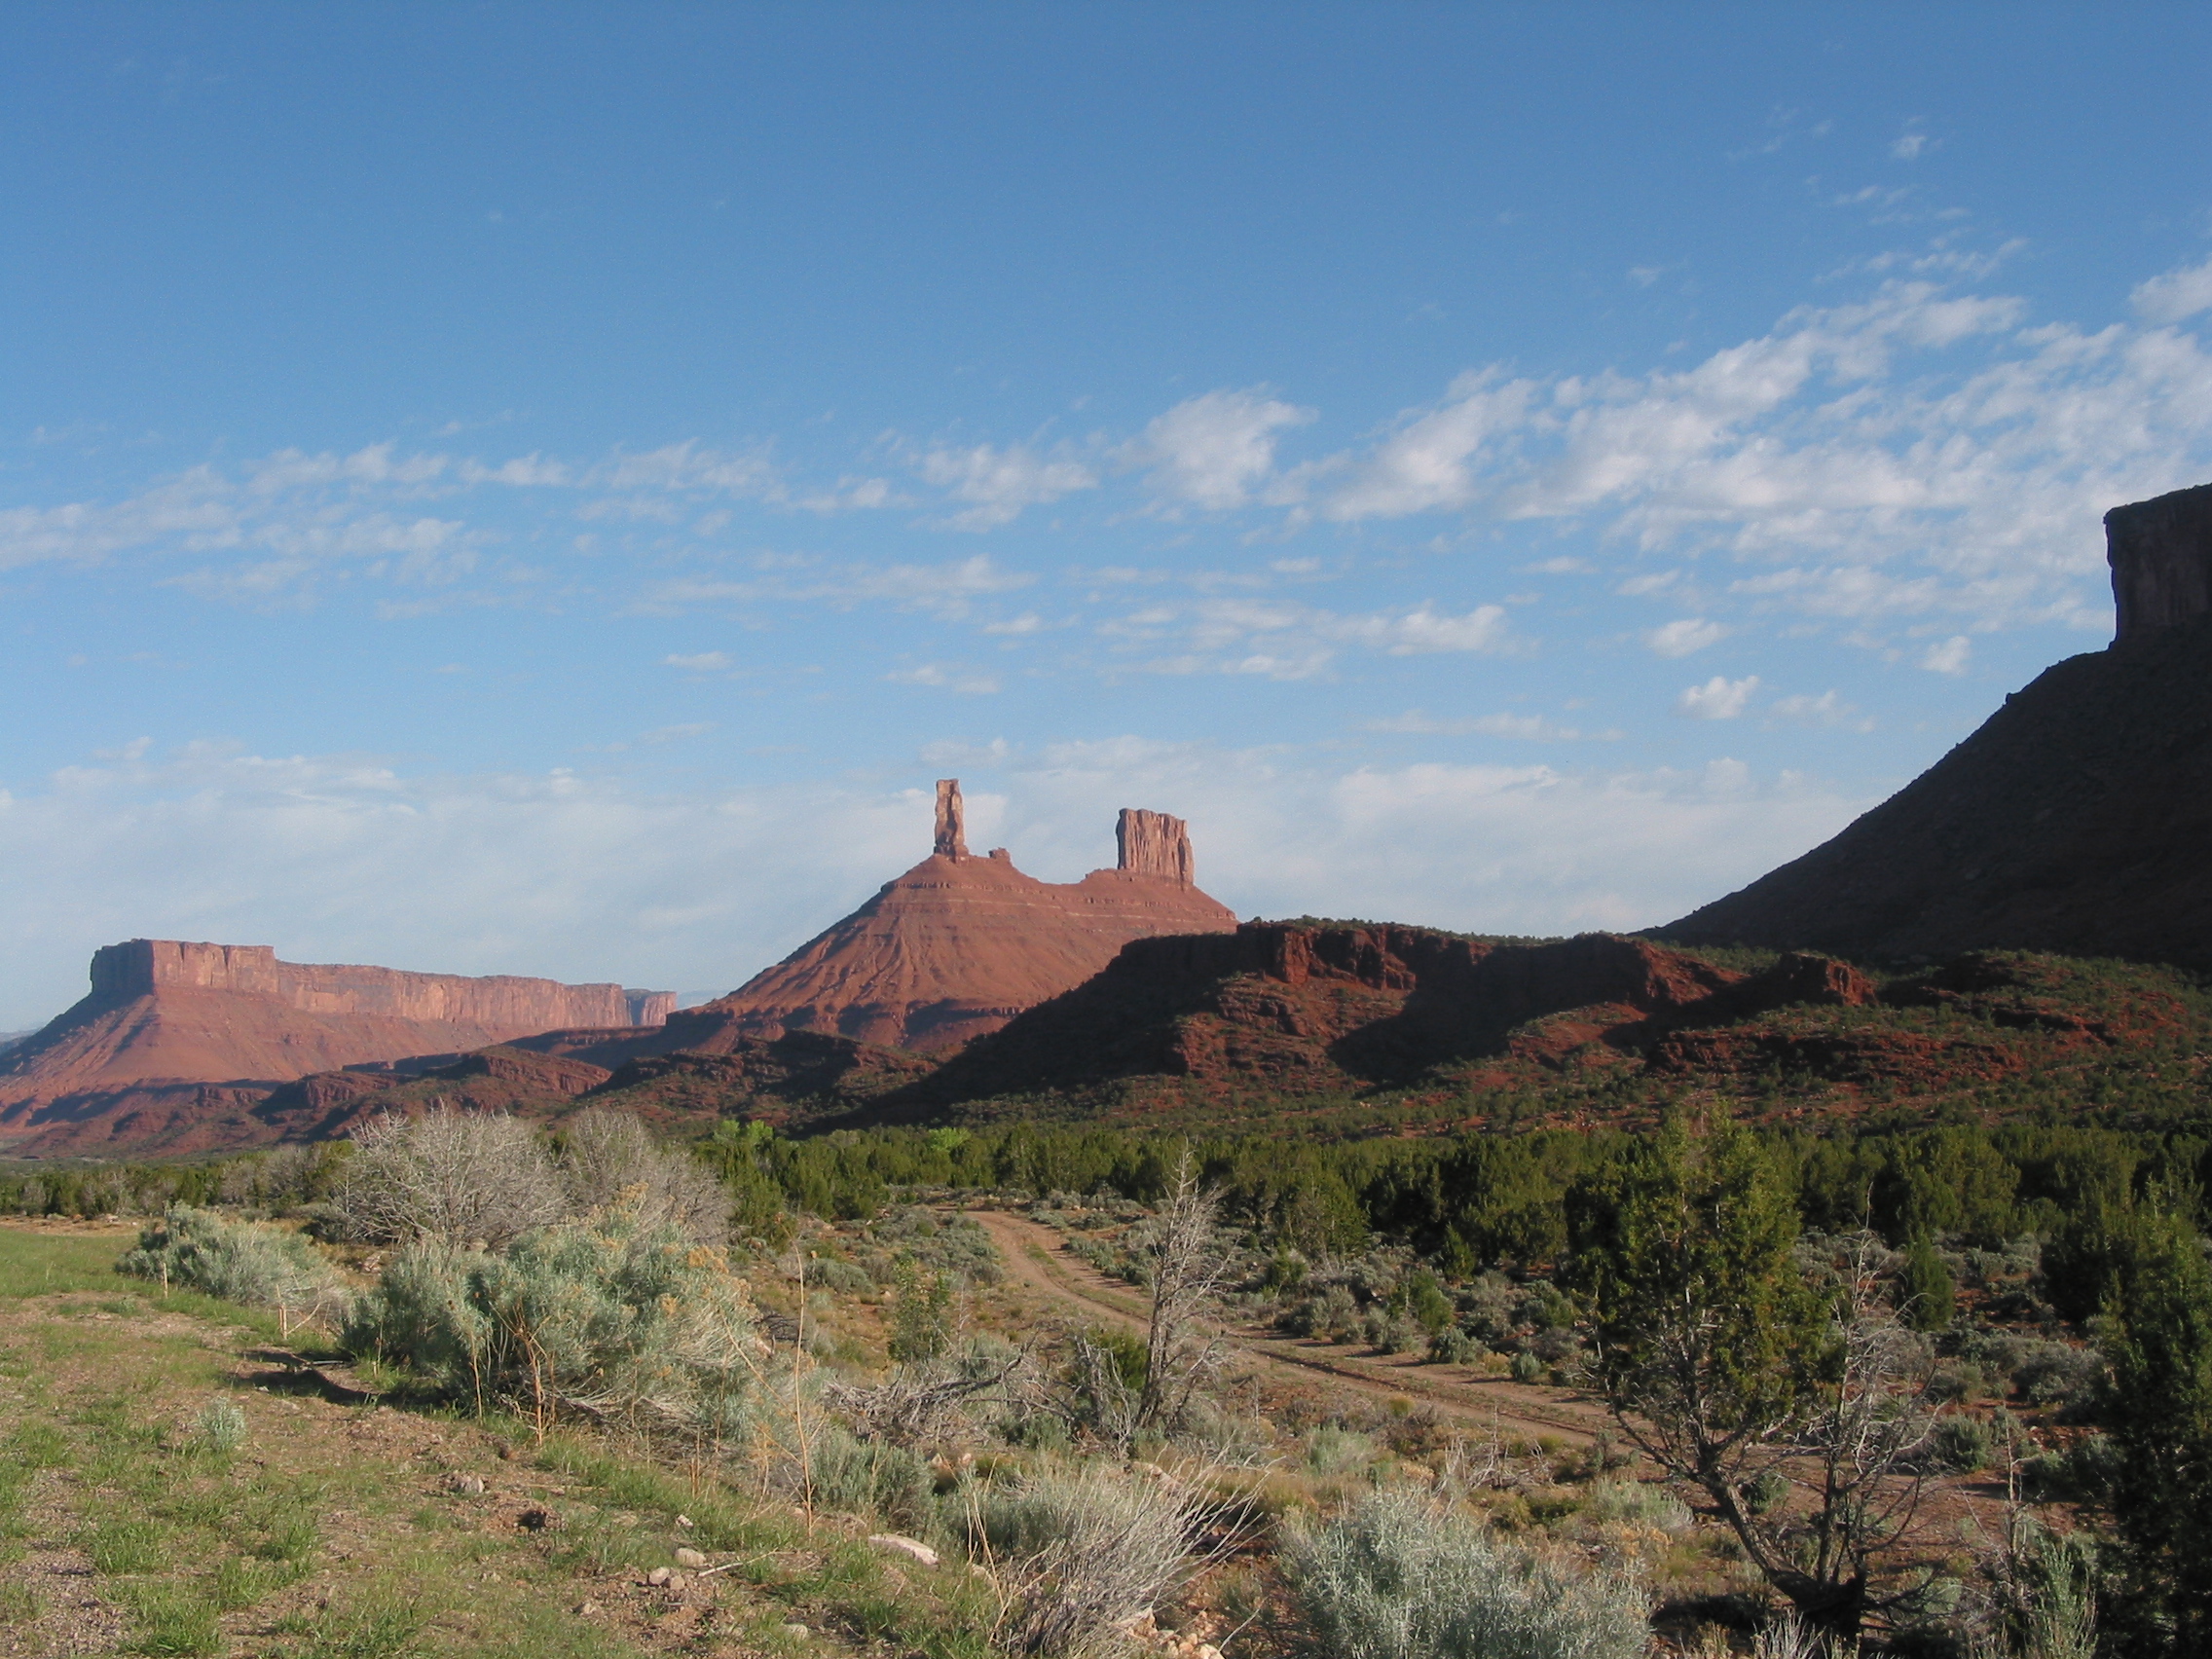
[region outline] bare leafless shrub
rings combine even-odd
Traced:
[[[388,1115],[375,1120],[353,1134],[354,1155],[346,1161],[333,1196],[332,1209],[346,1236],[372,1242],[426,1241],[449,1247],[475,1242],[498,1249],[532,1229],[563,1220],[569,1209],[545,1143],[531,1124],[502,1114],[452,1112],[441,1107],[417,1120]]]
[[[1071,1474],[1042,1474],[1009,1490],[993,1490],[981,1502],[973,1524],[977,1553],[990,1560],[1006,1600],[999,1640],[1013,1653],[1044,1659],[1086,1659],[1114,1645],[1115,1639],[1183,1582],[1193,1567],[1202,1509],[1188,1488],[1171,1480],[1129,1477],[1093,1464]]]
[[[823,1403],[843,1417],[863,1438],[910,1448],[938,1445],[961,1436],[977,1411],[1024,1403],[1036,1390],[1036,1367],[1028,1352],[997,1345],[973,1344],[961,1354],[901,1365],[883,1382],[865,1385],[833,1379],[824,1384]]]
[[[561,1185],[574,1213],[588,1214],[619,1204],[631,1210],[645,1229],[671,1227],[704,1243],[719,1243],[727,1236],[732,1206],[729,1191],[708,1168],[680,1151],[658,1145],[641,1122],[628,1114],[591,1107],[563,1124],[563,1145],[558,1166]]]
[[[1134,1431],[1171,1432],[1179,1426],[1200,1390],[1220,1373],[1228,1352],[1217,1334],[1206,1328],[1201,1316],[1230,1271],[1230,1259],[1218,1235],[1219,1193],[1200,1187],[1195,1162],[1187,1146],[1180,1153],[1166,1197],[1160,1208],[1157,1233],[1147,1254],[1153,1297],[1146,1343],[1146,1366],[1132,1423]]]

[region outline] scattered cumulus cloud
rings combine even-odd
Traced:
[[[2212,307],[2212,259],[2201,264],[2170,272],[2141,283],[2130,294],[2131,303],[2137,313],[2153,324],[2171,324],[2193,316]]]
[[[1097,488],[1100,476],[1091,465],[1066,453],[1041,454],[1022,444],[1000,448],[984,443],[967,449],[935,449],[921,457],[920,471],[926,481],[969,504],[945,521],[951,529],[985,531],[1011,522],[1029,506],[1048,504],[1071,493]]]
[[[1143,470],[1159,500],[1170,506],[1191,505],[1205,510],[1225,510],[1242,506],[1272,470],[1278,431],[1312,422],[1317,412],[1270,397],[1264,388],[1211,391],[1179,404],[1153,420],[1117,456],[1124,466]]]
[[[1742,715],[1761,682],[1756,675],[1733,682],[1716,675],[1703,684],[1685,688],[1677,699],[1676,712],[1690,719],[1713,720],[1736,719]]]
[[[1968,668],[1972,650],[1971,640],[1960,634],[1930,645],[1922,656],[1920,666],[1927,671],[1953,676],[1963,675]]]
[[[1677,658],[1691,654],[1727,637],[1730,630],[1723,625],[1701,617],[1677,619],[1647,631],[1643,636],[1644,643],[1654,653],[1666,658]]]
[[[1854,706],[1843,701],[1836,690],[1831,689],[1817,696],[1800,693],[1780,698],[1768,706],[1766,713],[1769,720],[1830,727],[1839,727],[1864,732],[1874,730],[1874,721],[1862,717]]]
[[[663,665],[697,674],[726,673],[733,665],[731,658],[721,650],[685,654],[680,653],[667,655],[663,659]]]
[[[888,674],[884,678],[890,682],[919,685],[948,689],[965,695],[987,695],[997,693],[1001,688],[998,679],[987,675],[970,673],[934,663],[928,663]]]

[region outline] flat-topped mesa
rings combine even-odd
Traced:
[[[1195,885],[1195,863],[1185,820],[1142,809],[1124,808],[1120,814],[1116,830],[1120,870],[1165,877],[1186,886]]]
[[[627,990],[611,983],[571,985],[547,979],[506,976],[473,977],[418,973],[367,966],[296,964],[278,960],[271,947],[144,939],[99,947],[90,968],[93,998],[115,1004],[169,989],[225,992],[274,998],[303,1013],[327,1015],[365,1015],[493,1028],[519,1034],[569,1026],[625,1026],[660,1023],[673,1009],[674,993]]]
[[[1003,847],[976,859],[967,848],[958,780],[937,783],[933,853],[835,926],[725,997],[682,1016],[721,1014],[740,1035],[771,1038],[793,1030],[830,1033],[879,1046],[928,1051],[951,1047],[1000,1026],[1015,1014],[1085,981],[1132,939],[1234,931],[1235,914],[1195,887],[1188,828],[1178,818],[1131,809],[1121,814],[1119,865],[1066,884],[1046,883],[1017,869]]]
[[[2112,508],[2104,518],[2116,608],[2116,645],[2212,613],[2212,483]]]
[[[283,1082],[349,1066],[472,1051],[558,1028],[593,1027],[647,1036],[674,1012],[674,993],[508,976],[461,977],[351,965],[306,965],[280,961],[271,946],[140,939],[101,947],[92,959],[90,995],[0,1057],[0,1147],[34,1147],[40,1155],[107,1155],[132,1151],[198,1152],[266,1141],[272,1132],[246,1110]]]

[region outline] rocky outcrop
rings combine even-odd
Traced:
[[[18,1156],[133,1150],[152,1141],[181,1153],[252,1142],[258,1132],[236,1113],[282,1083],[313,1073],[424,1053],[473,1051],[554,1027],[594,1026],[633,1031],[633,1012],[666,1018],[673,995],[513,977],[467,977],[346,965],[303,965],[279,961],[271,947],[137,939],[94,952],[90,995],[0,1059],[0,1147]]]
[[[742,1035],[771,1037],[791,1030],[832,1033],[875,1046],[938,1052],[995,1029],[1023,1010],[1079,984],[1102,969],[1131,940],[1158,936],[1231,932],[1235,916],[1192,884],[1188,831],[1180,820],[1138,810],[1122,814],[1122,867],[1093,871],[1075,884],[1048,884],[1019,870],[1002,848],[979,860],[967,853],[957,779],[938,786],[934,849],[930,857],[889,884],[859,910],[729,995],[691,1013],[727,1014]]]
[[[1388,924],[1249,923],[1230,935],[1134,940],[1093,980],[1031,1010],[951,1058],[906,1097],[937,1104],[1048,1092],[1075,1094],[1139,1079],[1180,1080],[1224,1090],[1333,1095],[1407,1084],[1444,1067],[1472,1062],[1549,1067],[1575,1051],[1638,1051],[1683,1023],[1725,1020],[1798,1002],[1841,1003],[1872,997],[1873,984],[1845,964],[1793,956],[1753,977],[1639,940],[1597,934],[1533,944],[1484,940]]]
[[[1117,825],[1118,867],[1122,870],[1163,877],[1187,886],[1195,884],[1195,864],[1185,821],[1141,809],[1122,809]]]
[[[936,788],[936,805],[933,852],[935,856],[957,860],[970,857],[964,831],[964,808],[957,779],[938,780]]]
[[[2067,659],[2046,671],[1921,777],[1819,848],[1653,934],[1666,940],[1810,947],[1870,961],[1914,962],[1979,948],[2009,947],[2212,968],[2212,485],[2116,509],[2106,520],[2120,630],[2111,648]]]
[[[2106,515],[2107,552],[2116,602],[2116,644],[2124,645],[2153,632],[2212,614],[2212,485],[2203,485],[2115,508]]]

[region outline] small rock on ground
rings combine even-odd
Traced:
[[[903,1554],[925,1567],[937,1567],[940,1559],[936,1551],[920,1541],[902,1534],[873,1534],[866,1539],[870,1544],[888,1552]]]

